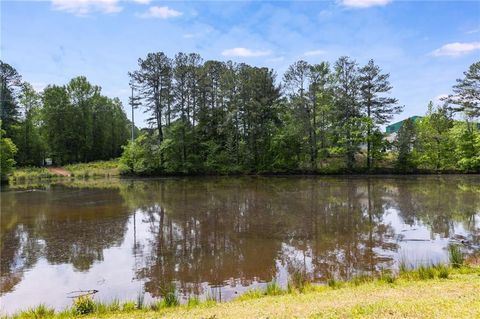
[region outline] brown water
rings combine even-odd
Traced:
[[[254,287],[261,287],[273,279],[285,286],[290,272],[305,269],[313,282],[323,282],[330,277],[349,278],[358,273],[375,273],[385,269],[397,269],[399,260],[415,263],[447,261],[446,247],[451,241],[460,242],[467,253],[478,249],[480,241],[480,176],[424,177],[273,177],[161,179],[155,180],[95,180],[70,182],[4,189],[1,194],[1,270],[0,275],[1,313],[9,313],[42,303],[61,309],[72,304],[66,294],[75,290],[98,289],[95,299],[107,301],[114,299],[135,300],[140,293],[144,293],[146,302],[160,297],[174,283],[182,301],[192,295],[228,300]]]

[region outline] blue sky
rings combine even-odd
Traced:
[[[401,119],[407,116],[424,114],[429,100],[434,100],[450,92],[451,87],[471,63],[480,60],[480,1],[405,1],[383,0],[291,1],[262,2],[258,1],[205,1],[91,0],[52,0],[48,1],[1,1],[1,59],[15,67],[25,79],[40,90],[48,84],[64,84],[73,77],[84,74],[92,83],[102,86],[104,94],[121,98],[129,115],[127,101],[129,92],[127,72],[136,69],[137,59],[151,52],[162,51],[172,57],[178,52],[199,52],[204,59],[230,60],[274,68],[280,80],[288,65],[300,59],[315,63],[326,61],[334,62],[339,56],[348,55],[364,65],[371,57],[391,76],[392,93],[406,109],[394,119]],[[136,115],[137,125],[144,126],[142,122],[146,116],[138,109]]]

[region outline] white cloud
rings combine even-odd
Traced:
[[[133,2],[135,2],[139,4],[148,4],[152,1],[150,0],[133,0]]]
[[[393,0],[341,0],[341,3],[343,6],[355,8],[366,8],[376,6],[383,6],[391,2]]]
[[[119,12],[123,9],[118,4],[120,0],[51,0],[52,5],[55,10],[59,10],[68,12],[79,16],[83,16],[96,11],[104,13],[114,13]]]
[[[179,11],[170,8],[166,6],[162,7],[156,6],[154,6],[149,8],[146,12],[140,15],[140,17],[147,18],[158,18],[165,19],[177,17],[181,16],[183,13]]]
[[[304,54],[304,56],[314,56],[323,55],[327,52],[323,50],[313,50],[311,51],[306,51]]]
[[[266,56],[271,54],[271,52],[269,51],[262,51],[252,50],[247,48],[237,47],[238,48],[227,49],[222,52],[223,57],[224,56],[235,57],[253,57]]]
[[[454,42],[456,43],[451,43],[443,45],[443,46],[438,49],[434,50],[431,54],[431,55],[436,56],[458,56],[470,53],[477,50],[480,50],[480,42],[472,42],[468,43]]]
[[[466,34],[474,34],[480,32],[480,26],[479,28],[473,29],[467,31]]]

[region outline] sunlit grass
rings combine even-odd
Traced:
[[[312,284],[306,275],[298,275],[293,282],[297,285],[289,291],[282,290],[276,281],[269,282],[264,288],[257,288],[248,291],[235,299],[244,302],[266,298],[283,298],[283,296],[290,296],[288,300],[295,300],[303,295],[322,294],[326,296],[354,289],[360,289],[363,293],[370,294],[383,289],[388,285],[389,289],[401,289],[407,285],[413,286],[417,285],[422,287],[430,285],[437,285],[442,282],[446,283],[457,280],[463,276],[469,276],[476,279],[480,273],[480,268],[476,267],[463,266],[459,268],[454,268],[445,264],[420,264],[409,270],[404,269],[402,273],[383,271],[377,276],[366,274],[359,274],[346,281],[340,281],[331,277],[324,285]],[[214,307],[217,303],[212,296],[205,301],[201,301],[197,296],[190,296],[185,304],[181,305],[174,284],[164,292],[164,297],[148,305],[144,304],[143,293],[138,294],[137,301],[128,301],[121,303],[116,299],[107,303],[95,301],[93,297],[86,296],[75,299],[72,307],[61,312],[54,313],[53,310],[44,305],[18,313],[14,318],[63,318],[89,315],[107,317],[113,314],[120,316],[127,313],[126,317],[136,317],[135,313],[143,313],[150,318],[149,313],[155,311],[161,316],[168,314],[173,314],[177,311],[192,311]],[[356,310],[352,309],[353,313],[362,314]],[[364,311],[363,305],[359,305],[360,309]]]

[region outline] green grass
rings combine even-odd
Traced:
[[[82,179],[92,177],[112,177],[120,175],[119,164],[118,159],[107,161],[98,161],[87,163],[70,164],[62,167],[69,172],[71,176],[62,176],[51,173],[46,167],[30,167],[16,168],[13,173],[9,177],[9,183],[14,184],[20,184],[35,181],[39,181],[55,179],[69,179],[73,178]]]
[[[58,177],[58,176],[51,173],[46,168],[40,167],[26,167],[22,168],[14,169],[13,173],[9,177],[9,183],[21,183],[28,182],[32,181],[45,180]]]
[[[448,247],[449,259],[452,266],[456,268],[460,268],[463,265],[464,261],[464,256],[458,245],[450,244]]]
[[[267,283],[265,294],[268,295],[273,296],[280,295],[284,293],[284,290],[275,282],[277,281],[271,281],[273,282]]]
[[[422,265],[418,267],[395,276],[391,273],[383,272],[377,279],[366,275],[359,275],[338,285],[305,285],[302,293],[295,289],[291,294],[284,291],[280,294],[276,294],[281,290],[274,281],[264,290],[252,290],[231,302],[217,303],[210,301],[202,302],[196,297],[191,297],[185,305],[174,304],[166,305],[165,298],[146,308],[138,309],[136,302],[127,302],[121,305],[117,300],[109,305],[96,302],[91,313],[79,316],[77,301],[74,308],[55,314],[46,310],[37,310],[36,314],[43,313],[42,317],[34,317],[32,310],[19,313],[15,318],[65,318],[69,317],[94,318],[184,318],[287,318],[295,317],[302,318],[480,318],[480,267],[466,267],[455,268],[444,265]],[[87,303],[86,309],[91,309],[90,304],[83,299],[82,303]],[[47,309],[44,305],[35,308]],[[392,282],[387,275],[395,278]]]
[[[119,168],[119,164],[118,160],[112,160],[108,161],[99,161],[87,163],[82,163],[66,165],[63,167],[72,174],[71,175],[78,178],[99,177],[107,177],[118,176],[120,175]]]

